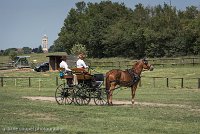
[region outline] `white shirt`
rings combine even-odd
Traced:
[[[78,60],[76,63],[77,64],[77,68],[88,68],[88,67],[83,60],[79,59]]]
[[[65,68],[65,71],[71,71],[71,68],[70,70],[66,62],[64,61],[63,60],[60,64],[60,68]]]

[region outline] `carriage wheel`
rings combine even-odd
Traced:
[[[77,87],[78,90],[77,90],[75,94],[75,98],[76,104],[81,105],[85,105],[89,104],[90,100],[91,100],[91,96],[88,86],[84,84],[79,84]]]
[[[56,90],[55,95],[56,102],[60,105],[67,104],[71,104],[74,100],[74,93],[73,88],[67,88],[66,89],[65,84],[62,84],[58,86]]]
[[[99,88],[101,89],[97,89],[97,91],[95,93],[94,99],[94,103],[97,105],[106,105],[107,103],[107,94],[106,89],[105,89]]]

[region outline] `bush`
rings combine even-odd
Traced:
[[[87,55],[87,51],[85,45],[81,44],[78,43],[78,44],[73,45],[73,46],[71,50],[71,54],[76,55],[80,54],[81,53],[85,54],[86,55]]]
[[[10,50],[9,57],[13,62],[16,56],[17,56],[17,52],[15,51],[11,51]]]

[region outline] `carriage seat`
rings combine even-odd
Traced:
[[[78,80],[88,80],[92,79],[92,75],[84,69],[82,68],[73,68],[71,69],[73,74],[76,74]]]
[[[84,74],[89,73],[83,68],[73,68],[71,69],[73,73],[78,74]]]

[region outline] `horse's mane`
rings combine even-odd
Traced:
[[[139,63],[139,61],[138,61],[134,63],[132,69],[135,69],[135,65],[136,67]]]

